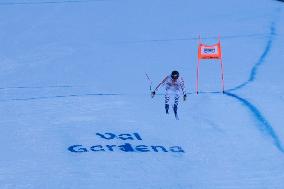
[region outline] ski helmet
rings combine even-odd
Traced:
[[[179,72],[177,71],[172,71],[171,75],[172,79],[177,79],[179,76]]]

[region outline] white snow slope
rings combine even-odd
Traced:
[[[236,1],[218,0],[212,1],[171,0],[0,0],[0,141],[1,145],[0,166],[0,189],[98,189],[122,188],[129,189],[284,189],[284,129],[283,125],[284,101],[283,73],[284,67],[284,2],[269,0],[240,0]],[[159,93],[154,99],[150,98],[149,83],[144,73],[147,73],[155,86],[173,70],[178,70],[185,80],[188,94],[188,101],[180,102],[179,111],[180,120],[175,120],[172,111],[166,116],[164,109],[163,89],[159,89]],[[220,66],[218,61],[202,61],[200,69],[200,95],[195,95],[198,34],[206,44],[215,44],[220,34],[223,53],[225,93],[221,93],[220,76]]]

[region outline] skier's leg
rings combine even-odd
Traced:
[[[179,101],[179,94],[175,94],[174,99],[174,106],[173,107],[174,113],[177,119],[178,119],[177,114],[178,105]]]
[[[176,107],[176,110],[179,102],[179,94],[175,94],[174,99],[174,107]]]
[[[170,97],[168,93],[166,91],[165,98],[165,106],[166,114],[168,114],[169,107],[169,103]]]

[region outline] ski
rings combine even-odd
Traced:
[[[178,121],[179,119],[177,112],[177,105],[175,105],[174,104],[173,109],[175,116],[175,117]]]
[[[175,115],[176,120],[179,120],[178,114],[176,112]]]

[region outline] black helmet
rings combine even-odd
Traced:
[[[179,76],[179,72],[177,71],[172,71],[171,76],[173,80],[175,78],[176,80]]]

